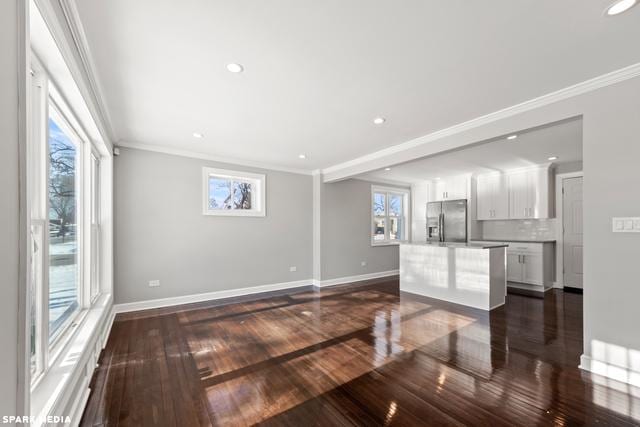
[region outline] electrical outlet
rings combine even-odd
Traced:
[[[361,261],[361,266],[363,267],[367,266],[367,262],[365,261]]]
[[[160,280],[151,280],[148,282],[148,286],[151,287],[159,287],[160,285]]]
[[[297,271],[297,267],[295,266],[291,266],[289,269],[290,272],[295,272]]]

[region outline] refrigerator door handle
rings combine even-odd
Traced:
[[[444,215],[445,214],[441,213],[439,215],[439,240],[440,242],[444,242]]]

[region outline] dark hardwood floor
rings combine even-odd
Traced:
[[[509,294],[506,305],[489,313],[398,292],[397,280],[363,286],[336,287],[318,292],[310,291],[224,305],[213,302],[118,316],[92,382],[92,392],[82,420],[82,425],[159,425],[180,426],[221,425],[236,426],[257,424],[298,426],[357,425],[527,425],[634,425],[640,422],[640,399],[624,392],[630,389],[577,369],[582,348],[582,295],[557,291],[548,292],[544,299]]]

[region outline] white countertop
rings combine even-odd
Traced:
[[[422,243],[414,242],[407,242],[405,243],[400,243],[403,245],[426,246],[434,247],[451,248],[483,249],[490,249],[494,248],[507,247],[508,245],[501,243],[495,243],[469,242],[466,243],[462,242],[426,242]]]

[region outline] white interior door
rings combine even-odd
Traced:
[[[583,189],[583,177],[577,177],[575,178],[568,178],[563,180],[563,252],[564,274],[563,273],[564,286],[579,288],[583,288],[583,201],[582,197]]]

